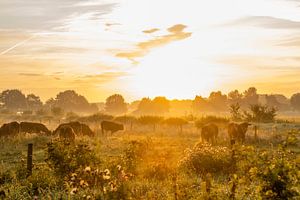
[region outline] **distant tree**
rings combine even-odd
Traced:
[[[174,126],[179,127],[180,133],[182,133],[183,129],[183,125],[189,124],[188,123],[188,121],[184,119],[176,117],[173,117],[166,119],[162,122],[170,126]]]
[[[44,116],[48,114],[46,110],[41,108],[42,109],[40,109],[36,111],[36,115],[40,116]]]
[[[211,105],[214,111],[218,111],[220,110],[222,111],[227,109],[227,95],[223,94],[219,91],[215,92],[211,92],[210,97],[209,95],[208,101]]]
[[[168,112],[169,112],[170,107],[170,103],[168,99],[165,97],[155,97],[152,102],[153,106],[153,107],[155,114],[162,115]]]
[[[28,109],[32,110],[36,110],[40,109],[43,105],[42,101],[39,99],[41,98],[33,94],[28,94],[30,95],[27,95],[26,99],[27,101]]]
[[[106,100],[105,107],[105,111],[112,114],[116,115],[126,113],[127,111],[127,104],[126,104],[124,99],[122,95],[118,94],[116,94],[109,96]]]
[[[228,93],[228,100],[231,105],[239,103],[240,104],[242,100],[243,95],[241,93],[240,94],[238,90],[235,90]]]
[[[295,93],[297,94],[293,94],[290,100],[291,104],[292,107],[296,110],[300,111],[300,93]]]
[[[244,90],[243,97],[243,102],[244,106],[252,105],[257,104],[258,104],[258,101],[259,97],[257,93],[257,89],[255,87],[252,87],[248,88],[245,92]]]
[[[51,110],[51,111],[53,115],[53,116],[58,117],[62,117],[64,114],[64,110],[62,108],[58,107],[53,107]]]
[[[271,107],[279,108],[281,105],[278,101],[275,95],[266,95],[266,104]]]
[[[138,122],[143,125],[149,125],[153,126],[153,131],[157,130],[156,129],[156,125],[163,120],[163,117],[157,116],[142,116],[138,118]]]
[[[153,106],[152,102],[150,98],[143,98],[140,102],[135,113],[140,114],[146,115],[153,114]]]
[[[26,97],[20,90],[14,89],[12,90],[7,90],[3,91],[0,95],[0,101],[3,105],[3,107],[9,110],[22,110],[27,109],[27,104]]]
[[[47,109],[50,109],[54,107],[58,107],[62,108],[67,112],[80,112],[87,113],[85,112],[93,113],[98,111],[98,109],[96,105],[91,105],[84,96],[77,94],[75,91],[71,90],[65,90],[67,91],[61,92],[57,95],[55,99],[50,99],[46,102],[45,106],[49,108]]]
[[[205,111],[207,111],[209,106],[207,100],[202,97],[197,95],[192,102],[192,106],[191,104],[192,110],[193,112],[197,113]]]

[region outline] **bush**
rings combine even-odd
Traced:
[[[98,163],[100,161],[96,157],[94,152],[91,149],[88,144],[82,141],[77,141],[76,143],[72,143],[65,141],[56,140],[47,144],[47,150],[46,148],[47,156],[46,161],[49,165],[55,172],[55,173],[61,177],[64,177],[71,173],[75,172],[77,170],[86,166],[90,166]]]
[[[273,107],[268,107],[267,105],[253,104],[255,105],[250,105],[250,112],[246,111],[244,111],[244,116],[245,120],[249,121],[258,122],[273,122],[275,119],[276,114],[277,110]]]
[[[225,147],[216,147],[218,146],[213,147],[208,143],[197,143],[192,149],[188,149],[187,148],[185,157],[180,161],[180,166],[183,167],[189,171],[191,171],[203,177],[208,173],[214,174],[215,173],[228,173],[232,165],[231,158],[231,153],[229,149]]]
[[[210,123],[228,123],[229,121],[229,119],[224,117],[212,116],[213,115],[209,116],[206,116],[199,119],[195,122],[195,124],[197,128],[201,128],[204,125]]]

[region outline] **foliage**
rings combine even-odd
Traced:
[[[296,110],[300,111],[300,93],[295,93],[297,94],[293,94],[290,100],[291,106]]]
[[[147,115],[149,116],[142,116],[138,118],[138,122],[143,125],[151,125],[153,126],[153,130],[155,131],[156,125],[163,120],[163,117],[157,116],[153,116]]]
[[[95,152],[92,151],[88,144],[82,141],[76,141],[76,143],[71,143],[67,141],[63,140],[56,140],[47,144],[47,154],[46,161],[49,165],[55,172],[58,176],[63,177],[83,167],[89,165],[96,164],[100,161],[95,157]]]
[[[244,111],[244,116],[245,120],[249,121],[258,122],[273,122],[275,119],[276,114],[277,110],[273,107],[268,107],[267,105],[253,104],[254,105],[250,105],[250,114],[248,111]]]
[[[242,118],[242,114],[240,112],[240,107],[239,103],[235,103],[237,104],[231,104],[230,107],[229,111],[231,115],[231,118],[236,121],[239,120],[243,119]]]
[[[214,174],[219,173],[229,173],[232,166],[231,157],[231,153],[228,148],[224,147],[214,147],[210,145],[212,144],[206,143],[202,143],[200,142],[195,145],[192,149],[186,149],[184,158],[180,161],[180,165],[184,168],[199,175],[203,177],[208,173]]]
[[[62,117],[64,114],[64,110],[60,107],[53,107],[51,110],[52,114],[56,117]]]
[[[105,111],[112,114],[122,114],[127,112],[127,104],[126,104],[124,99],[122,95],[118,94],[116,94],[109,96],[106,100],[105,107]]]
[[[170,101],[164,97],[156,97],[152,100],[149,98],[143,98],[139,104],[137,110],[134,112],[138,114],[149,115],[162,115],[168,112],[169,112],[170,106]]]
[[[230,120],[224,117],[220,117],[211,115],[207,115],[209,116],[202,117],[197,120],[196,120],[195,124],[197,128],[202,128],[203,125],[211,123],[228,123],[229,121]]]

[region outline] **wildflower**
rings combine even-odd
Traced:
[[[77,188],[73,188],[70,193],[71,195],[75,195],[78,191],[78,189]]]
[[[89,173],[90,171],[91,173],[91,166],[90,168],[89,166],[85,168],[84,171]]]
[[[121,165],[117,165],[117,169],[120,171],[122,169]]]

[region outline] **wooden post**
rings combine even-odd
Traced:
[[[254,128],[254,138],[256,142],[257,140],[257,125],[255,125]]]
[[[33,145],[34,144],[30,143],[28,145],[27,161],[27,176],[30,176],[32,173],[32,159],[33,149]]]

